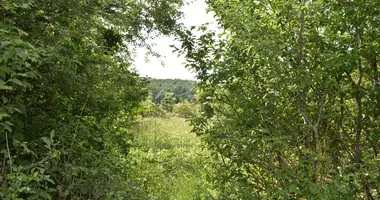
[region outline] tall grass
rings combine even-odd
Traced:
[[[168,118],[146,118],[134,128],[135,142],[136,146],[132,148],[130,156],[132,156],[134,161],[136,176],[141,186],[141,193],[146,194],[147,199],[183,200],[192,199],[209,199],[210,187],[205,178],[205,169],[209,162],[208,151],[203,148],[201,141],[196,135],[190,132],[191,128],[184,118],[170,117]]]

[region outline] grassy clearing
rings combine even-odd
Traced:
[[[148,194],[147,199],[184,200],[191,199],[208,199],[210,191],[206,188],[210,188],[205,179],[205,166],[209,163],[208,152],[202,148],[201,140],[194,134],[190,132],[191,128],[185,119],[174,117],[168,118],[145,118],[139,125],[134,128],[135,140],[136,146],[132,149],[130,154],[133,158],[136,172],[135,176],[139,179],[142,193]]]

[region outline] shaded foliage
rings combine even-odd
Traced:
[[[128,152],[133,138],[127,128],[133,123],[138,113],[141,101],[145,100],[148,94],[147,81],[141,78],[133,71],[129,69],[132,60],[129,56],[133,46],[146,46],[145,40],[151,34],[155,35],[159,33],[171,34],[179,27],[175,21],[182,15],[178,10],[183,1],[172,0],[163,2],[154,0],[142,1],[119,0],[111,1],[45,1],[23,0],[5,0],[0,2],[0,90],[2,103],[0,109],[0,147],[1,172],[0,181],[0,199],[137,199],[138,189],[130,185]]]

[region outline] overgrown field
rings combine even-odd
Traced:
[[[135,173],[136,178],[142,194],[148,194],[148,199],[174,199],[178,200],[185,199],[211,199],[212,193],[206,180],[208,163],[210,159],[208,157],[208,151],[203,148],[200,139],[195,134],[190,132],[191,128],[184,118],[171,117],[169,118],[145,118],[134,128],[135,140],[135,147],[131,149],[130,153]]]

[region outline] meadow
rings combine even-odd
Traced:
[[[133,132],[135,140],[135,145],[130,152],[130,157],[132,157],[136,180],[140,181],[138,185],[143,186],[140,189],[142,193],[147,194],[149,199],[208,199],[212,199],[213,193],[210,186],[207,182],[207,173],[210,162],[209,153],[202,145],[201,138],[192,133],[189,124],[185,119],[177,117],[150,117],[142,119],[140,123],[133,128]]]

